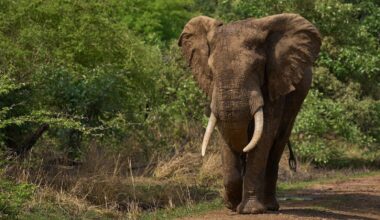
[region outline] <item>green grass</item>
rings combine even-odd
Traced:
[[[149,220],[154,219],[161,220],[172,219],[189,216],[196,216],[213,210],[217,210],[223,207],[222,199],[218,198],[211,201],[200,202],[200,203],[193,205],[178,207],[173,209],[159,210],[158,210],[154,212],[145,213],[139,217],[142,220]]]
[[[32,197],[36,188],[33,184],[19,183],[15,183],[11,181],[0,179],[0,219],[5,218],[12,219],[16,217],[26,202],[30,200]]]
[[[347,180],[353,178],[357,178],[371,176],[380,174],[380,171],[365,171],[367,172],[354,173],[350,175],[348,175],[344,173],[337,173],[332,177],[325,177],[314,179],[303,181],[297,181],[291,182],[293,181],[285,182],[280,182],[278,185],[278,191],[280,192],[285,191],[298,190],[306,188],[316,184],[331,183],[331,182],[342,181]]]
[[[41,203],[23,212],[17,216],[17,219],[24,220],[66,220],[64,219],[71,220],[78,219],[82,220],[97,219],[102,219],[106,220],[117,219],[117,215],[112,214],[111,212],[107,213],[106,212],[102,213],[94,209],[83,210],[79,211],[74,208],[70,207],[60,204],[48,202],[41,202]]]

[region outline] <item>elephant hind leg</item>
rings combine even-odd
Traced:
[[[285,117],[282,123],[282,127],[280,129],[279,135],[276,139],[270,151],[267,163],[266,170],[265,179],[265,183],[264,203],[267,209],[271,211],[279,211],[279,205],[276,198],[276,186],[278,177],[279,163],[285,147],[289,140],[291,132],[296,117],[296,113],[300,110],[295,110],[295,115],[289,115]]]
[[[281,139],[277,139],[277,140],[274,144],[269,155],[268,161],[266,169],[265,180],[264,203],[265,206],[267,210],[272,211],[278,211],[279,209],[279,204],[276,198],[276,186],[278,177],[279,163],[282,154],[285,146],[286,145],[286,141],[289,137],[289,135],[284,135]]]
[[[237,206],[240,204],[242,197],[242,180],[237,179],[233,180],[230,179],[230,180],[224,182],[225,191],[224,194],[224,198],[225,204],[227,208],[233,211],[236,211]]]
[[[288,95],[286,98],[286,104],[284,108],[281,124],[278,131],[277,137],[270,151],[269,156],[267,162],[265,178],[265,188],[264,203],[267,209],[272,211],[276,211],[279,209],[279,205],[276,199],[276,186],[278,175],[279,163],[285,147],[289,140],[294,123],[297,115],[301,108],[303,102],[306,96],[311,85],[311,70],[306,71],[303,79],[297,86],[296,90]]]

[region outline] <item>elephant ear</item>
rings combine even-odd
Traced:
[[[199,16],[192,19],[186,24],[182,33],[179,38],[178,44],[181,48],[184,56],[200,88],[211,98],[212,93],[213,77],[211,70],[208,64],[208,59],[210,54],[210,50],[209,41],[213,37],[215,28],[223,24],[221,22],[209,17],[203,16]]]
[[[267,36],[266,40],[267,44],[267,63],[266,67],[267,77],[267,83],[269,96],[272,101],[295,90],[295,86],[300,82],[306,70],[312,66],[319,53],[321,44],[321,40],[319,32],[316,27],[304,18],[296,14],[282,14],[271,16],[258,20],[263,29],[267,32]]]

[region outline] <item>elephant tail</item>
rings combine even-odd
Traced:
[[[241,177],[244,177],[246,172],[247,155],[247,153],[242,153],[240,156],[241,168],[242,166],[241,173]]]
[[[289,161],[288,159],[289,166],[292,171],[297,172],[297,163],[295,155],[293,151],[292,146],[290,140],[289,140],[287,144],[289,149]]]

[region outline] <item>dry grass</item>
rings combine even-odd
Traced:
[[[23,161],[14,163],[7,167],[4,175],[18,182],[25,182],[32,183],[38,186],[38,190],[32,201],[29,201],[26,208],[30,210],[38,209],[48,213],[52,205],[69,216],[79,217],[85,213],[92,212],[117,218],[121,216],[130,219],[136,219],[142,211],[164,208],[173,208],[179,206],[194,204],[200,201],[213,199],[220,195],[217,191],[208,189],[197,182],[197,176],[202,165],[202,159],[199,153],[181,153],[166,161],[162,161],[154,166],[154,162],[150,161],[147,167],[143,167],[139,164],[135,165],[131,159],[122,152],[114,153],[104,151],[94,143],[88,150],[82,163],[76,164],[62,158],[47,149],[37,152],[32,152],[31,156]],[[155,173],[148,177],[147,173]],[[39,160],[35,158],[44,158]]]
[[[202,162],[202,165],[199,171],[198,178],[202,185],[217,187],[221,187],[222,186],[223,174],[221,167],[222,167],[222,162],[220,153],[216,152],[210,152],[210,153],[206,155]]]
[[[194,179],[196,174],[199,170],[202,165],[202,159],[200,153],[183,153],[185,154],[176,155],[172,158],[167,161],[161,161],[157,166],[154,172],[154,176],[159,179],[168,179],[168,178],[176,180],[183,182],[182,180],[189,180]]]
[[[46,187],[40,187],[31,201],[27,203],[27,205],[25,208],[32,212],[36,210],[40,212],[49,214],[51,212],[62,213],[61,215],[65,216],[69,216],[71,218],[80,218],[89,213],[95,213],[91,215],[103,216],[107,216],[111,218],[121,218],[123,215],[123,213],[118,211],[117,210],[94,205],[85,199],[79,197],[71,193],[68,193],[64,191],[59,191]]]
[[[303,180],[312,178],[313,173],[315,173],[315,169],[310,162],[303,162],[297,161],[297,171],[295,172],[291,170],[288,164],[289,154],[288,150],[286,148],[285,150],[280,161],[279,168],[279,172],[278,177],[279,175],[279,181],[299,180]]]
[[[166,159],[156,157],[152,160],[143,163],[135,158],[130,158],[131,152],[113,152],[105,151],[103,147],[95,142],[91,143],[81,163],[74,164],[57,154],[48,144],[38,152],[33,152],[31,156],[21,163],[16,163],[6,169],[6,175],[20,182],[26,182],[33,183],[39,186],[38,192],[32,201],[28,203],[29,210],[35,207],[43,207],[43,203],[47,201],[63,210],[67,215],[80,217],[83,213],[94,212],[114,218],[121,218],[136,219],[144,211],[148,210],[152,211],[162,208],[171,208],[211,200],[219,196],[222,185],[222,164],[219,150],[220,142],[219,135],[216,131],[204,159],[200,154],[200,140],[191,139],[182,146],[183,150],[177,150],[175,155]],[[287,162],[287,153],[285,153],[280,165],[280,180],[310,178],[313,168],[307,164],[300,164],[297,174],[289,170]],[[34,158],[43,158],[38,161]]]

